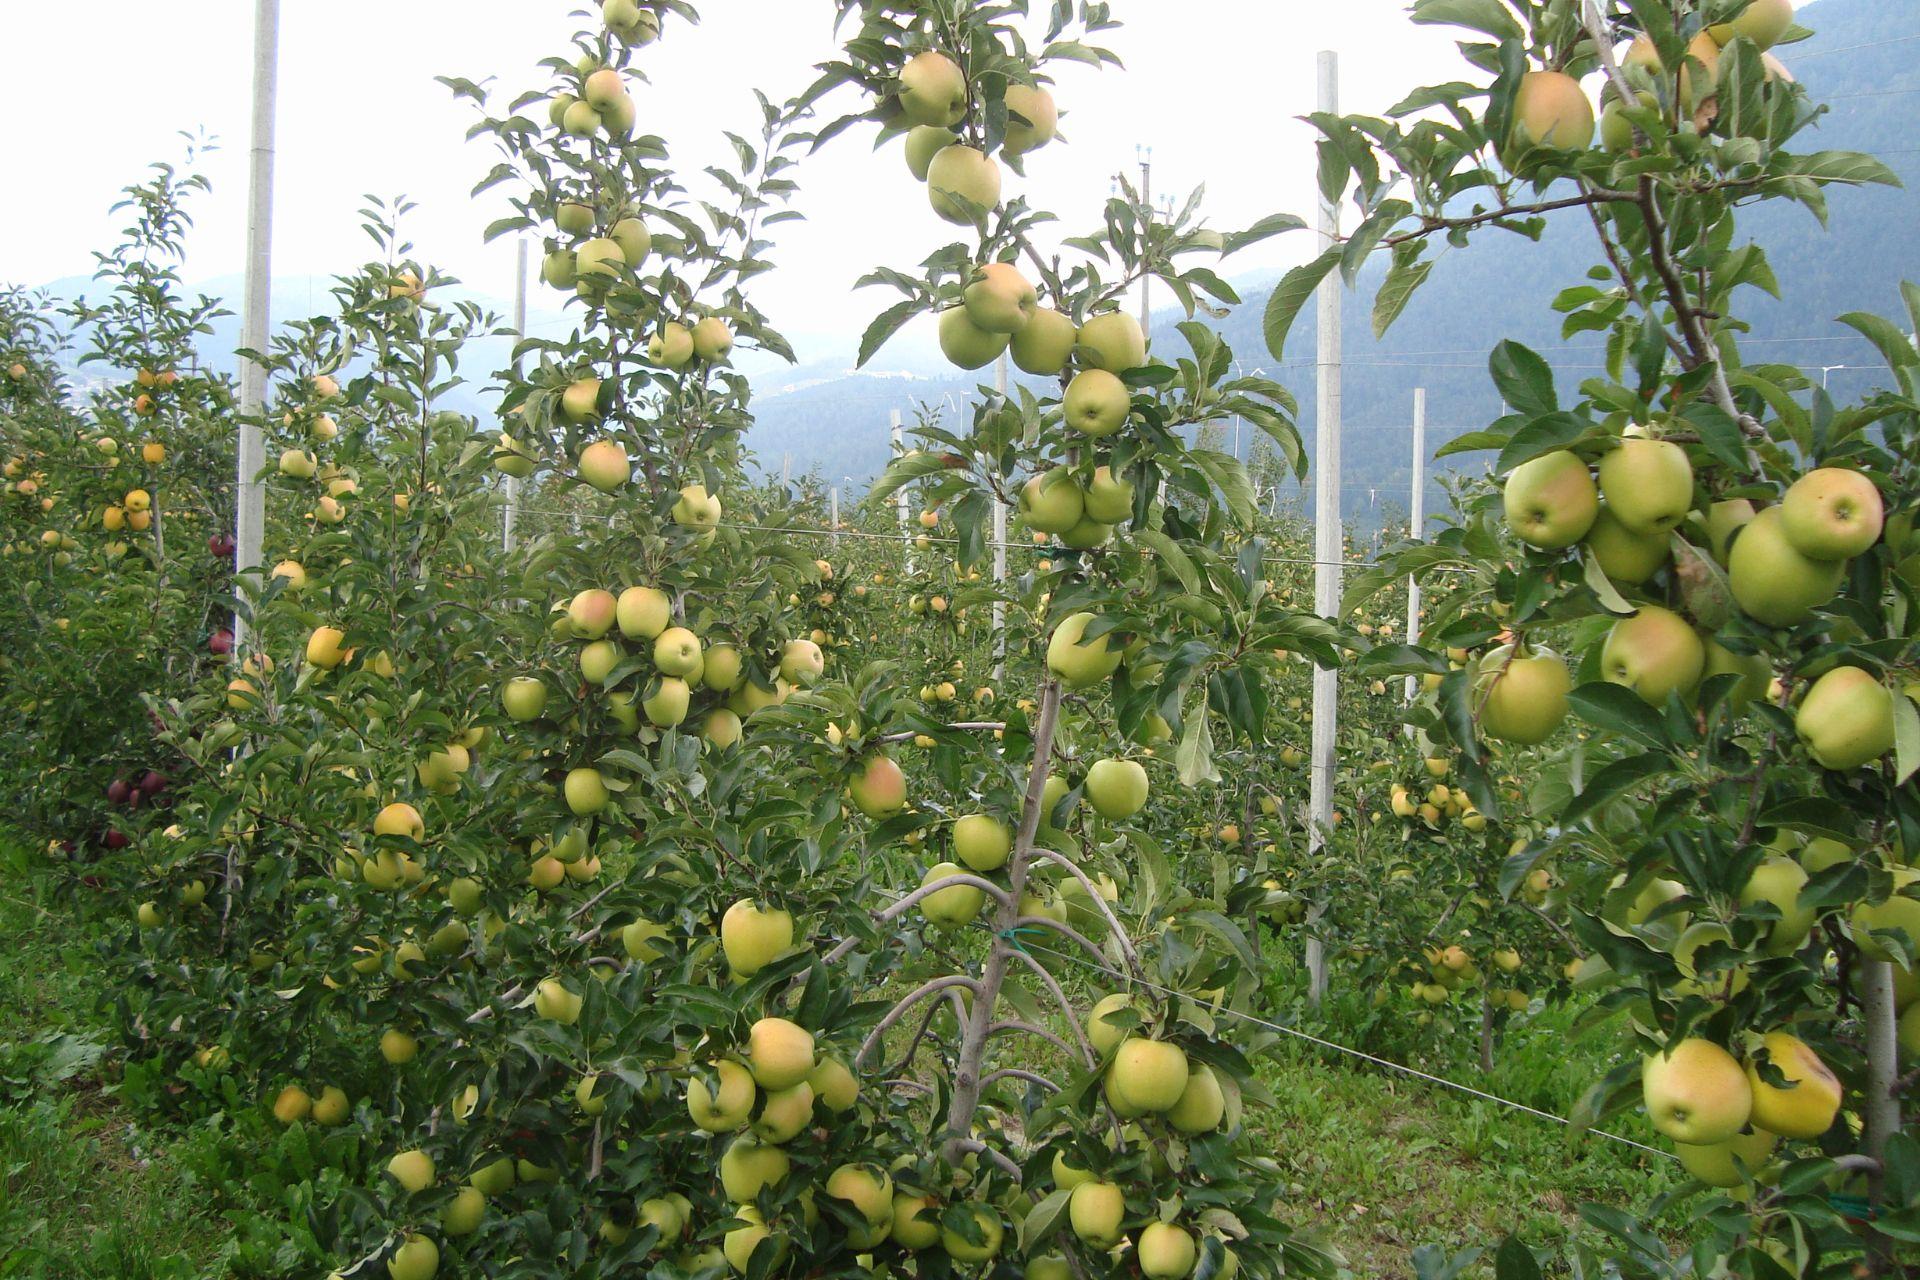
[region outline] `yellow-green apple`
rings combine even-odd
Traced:
[[[1720,1188],[1730,1188],[1742,1185],[1746,1178],[1756,1175],[1768,1160],[1778,1142],[1778,1136],[1757,1127],[1721,1142],[1702,1145],[1675,1143],[1675,1153],[1682,1166],[1693,1176],[1709,1186]]]
[[[765,906],[752,899],[741,899],[728,908],[722,917],[721,934],[723,952],[732,971],[740,976],[750,976],[792,948],[795,927],[791,914],[783,909]]]
[[[849,1228],[849,1244],[856,1248],[871,1248],[884,1240],[892,1225],[894,1196],[892,1180],[885,1170],[874,1164],[843,1164],[828,1175],[824,1188],[827,1196],[845,1202],[866,1224],[865,1231]]]
[[[653,658],[656,669],[664,675],[688,679],[697,678],[702,667],[701,645],[693,632],[683,627],[670,627],[656,638],[653,648]]]
[[[611,797],[599,770],[588,767],[572,769],[566,776],[563,788],[566,801],[571,812],[577,816],[588,816],[604,809]]]
[[[1723,565],[1727,562],[1730,541],[1735,533],[1753,520],[1758,510],[1751,501],[1744,499],[1714,501],[1709,507],[1705,519],[1708,544],[1715,559]]]
[[[1667,564],[1670,555],[1669,534],[1659,530],[1649,533],[1638,533],[1630,530],[1615,517],[1608,506],[1603,504],[1583,542],[1608,578],[1618,584],[1637,586],[1644,583]]]
[[[702,680],[706,687],[723,692],[730,692],[740,684],[743,670],[741,654],[735,645],[723,642],[711,646],[706,650],[703,660]]]
[[[281,474],[298,479],[307,479],[313,477],[317,469],[317,463],[313,455],[305,451],[297,449],[288,449],[283,452],[279,460],[278,469]]]
[[[576,288],[578,280],[577,259],[574,250],[564,248],[548,253],[543,259],[541,269],[541,279],[551,287],[563,289]]]
[[[1870,959],[1895,962],[1897,973],[1906,963],[1906,957],[1883,940],[1873,936],[1874,931],[1900,932],[1905,934],[1908,947],[1920,953],[1920,899],[1903,892],[1920,881],[1920,871],[1904,866],[1891,867],[1892,895],[1880,903],[1863,903],[1855,907],[1850,918],[1852,936],[1861,953]]]
[[[636,0],[604,0],[601,9],[603,21],[607,27],[631,45],[644,46],[657,38],[660,28],[659,16],[655,11]]]
[[[832,1112],[843,1113],[853,1108],[858,1101],[859,1085],[851,1070],[839,1058],[824,1054],[819,1056],[815,1067],[808,1078],[817,1102]]]
[[[952,928],[967,924],[977,917],[985,902],[985,891],[976,886],[968,884],[955,884],[934,891],[919,901],[921,911],[928,921],[938,926]],[[933,864],[923,875],[922,888],[954,876],[967,874],[961,866],[951,861]]]
[[[1144,365],[1147,359],[1147,338],[1139,322],[1130,313],[1110,311],[1089,318],[1078,331],[1076,353],[1083,366],[1119,374]]]
[[[531,475],[535,468],[535,459],[526,445],[514,439],[510,434],[502,432],[492,458],[494,468],[503,474],[516,478],[523,479]]]
[[[967,81],[962,69],[949,57],[936,51],[924,51],[909,59],[899,73],[899,97],[903,113],[914,125],[950,128],[965,118],[968,104]]]
[[[1103,465],[1096,468],[1085,494],[1084,509],[1087,517],[1109,525],[1117,524],[1130,518],[1133,510],[1135,488],[1131,482],[1115,476],[1109,466]]]
[[[1766,952],[1776,956],[1787,955],[1798,949],[1809,935],[1818,914],[1817,908],[1802,906],[1799,900],[1800,891],[1810,880],[1807,871],[1792,858],[1779,854],[1769,854],[1754,868],[1738,896],[1743,907],[1765,902],[1770,904],[1779,912],[1779,918],[1766,926]]]
[[[486,1209],[486,1199],[479,1190],[470,1185],[459,1190],[451,1201],[442,1209],[440,1222],[444,1234],[455,1237],[470,1235],[477,1231],[484,1218]]]
[[[1662,535],[1679,526],[1692,508],[1693,471],[1685,449],[1669,441],[1629,435],[1602,457],[1598,465],[1599,489],[1613,517],[1628,531],[1642,535]]]
[[[1004,1224],[996,1209],[977,1203],[967,1207],[966,1214],[972,1226],[971,1234],[964,1234],[958,1229],[943,1224],[940,1235],[943,1250],[956,1262],[971,1265],[989,1262],[997,1256],[1004,1237]]]
[[[337,628],[323,625],[314,629],[309,635],[305,649],[306,661],[312,666],[326,670],[337,668],[348,657],[348,651],[344,649],[344,633]]]
[[[402,836],[417,842],[423,839],[425,834],[423,818],[413,806],[402,802],[387,804],[376,816],[373,828],[376,837],[387,836]]]
[[[935,212],[945,221],[959,225],[972,225],[999,204],[1002,181],[998,164],[979,151],[963,144],[955,144],[939,150],[929,165],[927,183],[930,202]]]
[[[406,1190],[411,1193],[417,1193],[432,1185],[435,1179],[435,1169],[433,1159],[426,1152],[416,1149],[399,1152],[387,1164],[387,1173]]]
[[[671,622],[671,599],[663,592],[653,587],[635,586],[623,590],[615,602],[615,621],[622,635],[629,639],[655,639],[667,629]]]
[[[638,268],[650,254],[652,246],[652,237],[645,224],[638,219],[629,217],[617,221],[609,231],[609,238],[620,246],[624,263],[631,268]]]
[[[551,978],[541,981],[536,987],[534,1009],[541,1018],[569,1025],[578,1021],[583,1005],[583,997],[567,988],[560,980]]]
[[[1877,677],[1859,668],[1842,666],[1823,674],[1808,690],[1795,714],[1795,730],[1811,756],[1825,768],[1836,770],[1852,769],[1871,763],[1893,748],[1895,739],[1893,694]]]
[[[1816,1139],[1832,1127],[1844,1095],[1840,1082],[1809,1045],[1786,1031],[1775,1030],[1761,1038],[1765,1057],[1787,1082],[1786,1088],[1769,1084],[1756,1056],[1745,1068],[1752,1095],[1752,1125],[1788,1139]]]
[[[1065,546],[1078,550],[1089,550],[1102,545],[1109,540],[1113,530],[1112,526],[1087,518],[1059,536],[1061,541]]]
[[[271,1111],[276,1120],[284,1126],[290,1126],[298,1121],[308,1118],[312,1110],[313,1100],[305,1090],[297,1085],[288,1085],[277,1094],[271,1106]]]
[[[515,1161],[509,1157],[502,1157],[487,1164],[475,1168],[469,1175],[468,1183],[488,1196],[502,1195],[515,1185]]]
[[[876,753],[867,759],[860,772],[849,784],[848,792],[856,807],[869,818],[882,819],[892,816],[905,808],[907,799],[906,782],[903,772],[891,757],[883,753]]]
[[[929,168],[935,155],[940,151],[959,142],[960,138],[945,126],[917,126],[907,132],[904,148],[906,161],[910,171],[916,180],[923,182],[927,181]]]
[[[586,240],[575,252],[576,289],[584,297],[593,286],[593,282],[606,283],[616,279],[625,268],[625,255],[619,243],[611,238],[602,237]]]
[[[1644,1058],[1642,1072],[1644,1102],[1655,1129],[1675,1141],[1698,1146],[1728,1141],[1748,1126],[1754,1100],[1747,1076],[1738,1061],[1720,1045],[1701,1038],[1686,1038]]]
[[[1767,626],[1788,627],[1803,623],[1838,593],[1846,572],[1844,562],[1813,559],[1800,552],[1787,537],[1782,510],[1778,506],[1762,510],[1733,538],[1727,559],[1729,589],[1744,613]]]
[[[698,321],[693,328],[691,334],[695,357],[710,362],[721,360],[729,355],[735,343],[731,328],[718,316],[707,316]]]
[[[970,319],[977,328],[990,333],[1014,334],[1025,326],[1037,309],[1038,302],[1036,289],[1013,264],[1006,262],[991,262],[975,268],[963,292],[963,304]]]
[[[580,454],[577,465],[580,478],[599,491],[610,493],[621,488],[628,483],[631,475],[631,466],[624,448],[614,441],[600,440],[587,445]]]
[[[611,592],[601,589],[588,589],[577,593],[568,606],[567,615],[574,637],[585,640],[597,640],[605,636],[616,622],[617,601]]]
[[[337,1127],[345,1122],[351,1111],[351,1103],[344,1091],[337,1086],[328,1085],[313,1099],[310,1116],[315,1123],[325,1127]]]
[[[938,1209],[930,1196],[902,1193],[895,1194],[891,1239],[903,1248],[916,1251],[930,1247],[939,1241],[941,1232]]]
[[[1794,15],[1793,0],[1754,0],[1733,21],[1708,27],[1708,34],[1722,47],[1738,37],[1746,37],[1765,51],[1777,43],[1792,24]]]
[[[1088,1015],[1086,1028],[1087,1038],[1096,1054],[1104,1058],[1124,1041],[1138,1021],[1137,1017],[1116,1021],[1110,1016],[1125,1011],[1137,1015],[1138,1009],[1131,996],[1126,993],[1114,993],[1103,997],[1093,1005]]]
[[[952,830],[952,845],[955,856],[973,871],[986,872],[996,870],[1005,865],[1010,855],[1012,844],[1011,834],[1004,824],[987,814],[969,814],[961,817],[954,822]]]
[[[790,1020],[778,1017],[763,1017],[755,1022],[749,1030],[747,1061],[756,1083],[764,1090],[784,1089],[803,1082],[816,1064],[815,1046],[812,1034]]]
[[[819,645],[808,639],[795,639],[787,641],[783,648],[779,669],[781,677],[797,687],[808,688],[819,680],[824,670],[824,655]]]
[[[1650,605],[1613,624],[1601,651],[1601,669],[1605,680],[1627,686],[1653,706],[1663,705],[1671,695],[1689,696],[1698,685],[1705,667],[1705,648],[1699,636],[1683,618],[1669,610]]]
[[[1096,761],[1088,771],[1084,784],[1084,793],[1091,807],[1102,816],[1111,820],[1120,820],[1133,816],[1143,808],[1149,795],[1149,780],[1145,769],[1137,760],[1108,759]]]
[[[1863,553],[1879,540],[1884,526],[1884,506],[1880,492],[1871,479],[1858,471],[1826,466],[1807,473],[1791,485],[1780,504],[1781,531],[1797,551],[1813,560],[1844,560]]]
[[[590,642],[581,649],[579,656],[579,667],[582,678],[590,685],[603,685],[608,677],[624,658],[624,653],[618,644],[611,640],[602,639]]]
[[[699,531],[712,530],[717,526],[723,514],[722,502],[717,494],[709,494],[704,485],[695,483],[682,487],[670,513],[675,524]]]
[[[1520,654],[1511,644],[1489,651],[1479,662],[1474,687],[1483,732],[1488,738],[1523,745],[1536,745],[1551,736],[1568,714],[1571,675],[1561,658],[1542,649]]]
[[[1047,88],[1019,83],[1008,83],[1004,96],[1004,103],[1009,115],[1004,140],[1004,149],[1011,154],[1023,154],[1043,147],[1056,136],[1058,121],[1058,108]]]
[[[1543,550],[1561,550],[1581,540],[1589,532],[1598,516],[1598,493],[1586,462],[1568,450],[1557,450],[1528,461],[1513,469],[1503,487],[1505,521],[1514,534],[1527,544]]]
[[[1136,1256],[1143,1274],[1151,1280],[1182,1280],[1193,1273],[1197,1260],[1197,1246],[1193,1237],[1184,1227],[1167,1222],[1157,1221],[1147,1225],[1140,1234],[1136,1247]]]
[[[1071,358],[1078,339],[1078,330],[1069,317],[1053,308],[1038,307],[1011,340],[1010,350],[1014,363],[1025,372],[1041,376],[1054,376],[1061,372]]]
[[[790,1141],[805,1129],[813,1114],[813,1093],[810,1085],[804,1080],[781,1089],[766,1091],[758,1114],[753,1121],[753,1132],[764,1141],[780,1144]]]
[[[1121,1043],[1108,1070],[1108,1085],[1111,1091],[1131,1107],[1146,1112],[1166,1112],[1178,1103],[1187,1086],[1189,1072],[1187,1055],[1178,1045],[1131,1035]]]
[[[938,339],[942,352],[950,362],[963,369],[978,369],[996,360],[1008,347],[1009,335],[985,330],[976,325],[963,304],[942,311],[938,319]]]
[[[619,71],[608,67],[603,67],[587,75],[584,80],[582,98],[600,112],[610,107],[620,98],[626,96],[627,91]]]
[[[641,707],[649,722],[656,727],[663,729],[676,727],[684,721],[688,712],[691,694],[688,683],[683,679],[675,677],[663,677],[651,695],[642,700]]]
[[[1068,467],[1061,466],[1043,474],[1031,477],[1022,488],[1019,501],[1020,513],[1030,528],[1040,532],[1054,535],[1066,533],[1083,520],[1085,499],[1076,477]]]
[[[623,948],[630,959],[645,964],[659,958],[662,952],[656,944],[668,938],[668,931],[662,926],[645,919],[639,919],[621,927],[620,934]]]
[[[1512,108],[1509,146],[1516,153],[1537,146],[1571,151],[1591,146],[1595,130],[1594,108],[1578,80],[1562,71],[1529,71],[1523,75]]]
[[[683,324],[671,321],[661,326],[649,340],[648,349],[648,359],[654,363],[670,369],[680,369],[690,362],[694,355],[692,332]]]
[[[574,237],[585,236],[593,230],[595,223],[595,212],[592,206],[578,201],[563,201],[556,208],[554,218],[556,227],[564,234]]]
[[[761,1190],[784,1181],[791,1167],[789,1157],[781,1147],[761,1142],[750,1134],[742,1134],[729,1145],[720,1162],[720,1173],[723,1192],[737,1205],[748,1205],[757,1198]]]
[[[1724,647],[1713,636],[1704,636],[1703,641],[1707,655],[1702,680],[1725,673],[1740,677],[1728,696],[1728,705],[1737,712],[1743,709],[1765,693],[1771,679],[1771,667],[1763,654],[1738,654]]]
[[[1102,369],[1086,369],[1077,374],[1065,391],[1062,407],[1067,425],[1087,436],[1100,437],[1112,434],[1125,425],[1131,410],[1131,393],[1118,376]]]
[[[1178,1132],[1193,1135],[1210,1132],[1218,1128],[1225,1116],[1225,1096],[1218,1079],[1210,1066],[1193,1062],[1189,1068],[1187,1085],[1179,1100],[1167,1114],[1168,1123]]]
[[[386,1267],[390,1280],[434,1280],[438,1273],[440,1259],[439,1248],[431,1238],[415,1234],[407,1237],[387,1260]]]
[[[1114,642],[1114,634],[1109,632],[1092,639],[1083,639],[1088,628],[1096,619],[1090,611],[1070,615],[1058,624],[1049,641],[1047,653],[1048,669],[1073,689],[1084,689],[1110,677],[1118,668],[1123,656],[1123,649]]]
[[[1098,1180],[1082,1181],[1071,1190],[1068,1201],[1069,1223],[1077,1238],[1098,1249],[1110,1249],[1118,1242],[1126,1208],[1124,1191],[1117,1184]]]
[[[742,724],[739,714],[725,707],[712,709],[702,722],[701,736],[715,747],[724,750],[738,744],[742,736]]]

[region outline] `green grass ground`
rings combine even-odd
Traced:
[[[205,1192],[168,1154],[168,1138],[141,1130],[111,1096],[112,1061],[107,1031],[90,1016],[103,985],[84,938],[52,905],[35,900],[35,882],[17,849],[0,852],[0,997],[0,1278],[11,1280],[178,1280],[218,1273],[223,1231]]]
[[[221,1143],[213,1133],[147,1132],[114,1098],[110,1034],[93,1013],[106,988],[87,932],[46,899],[26,854],[0,848],[0,1000],[0,1280],[179,1280],[228,1274],[224,1260],[236,1246],[229,1217],[267,1224],[226,1204],[190,1170],[196,1150]],[[1292,1183],[1290,1215],[1344,1253],[1355,1277],[1406,1276],[1412,1249],[1434,1243],[1451,1250],[1495,1243],[1512,1231],[1541,1244],[1580,1229],[1574,1210],[1584,1200],[1625,1207],[1642,1204],[1671,1176],[1665,1162],[1595,1138],[1574,1138],[1552,1123],[1353,1061],[1296,1040],[1281,1040],[1260,1068],[1279,1105],[1253,1116]],[[1454,1066],[1439,1073],[1562,1114],[1597,1071],[1604,1046],[1569,1045],[1566,1015],[1551,1012],[1520,1028],[1503,1048],[1493,1076]]]

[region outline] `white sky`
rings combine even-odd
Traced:
[[[1341,51],[1343,108],[1379,112],[1415,83],[1465,74],[1445,32],[1411,26],[1397,0],[1117,0],[1115,12],[1127,25],[1107,39],[1127,68],[1100,72],[1060,63],[1057,91],[1070,141],[1030,157],[1026,193],[1073,232],[1090,226],[1116,169],[1134,164],[1136,144],[1153,147],[1155,192],[1184,192],[1204,181],[1212,225],[1231,229],[1278,210],[1313,218],[1311,131],[1293,118],[1315,108],[1315,51]],[[405,194],[421,207],[406,225],[423,256],[495,300],[512,297],[512,243],[481,244],[482,229],[503,207],[467,193],[494,160],[489,144],[463,141],[474,114],[433,79],[442,73],[498,82],[501,102],[546,78],[536,60],[565,50],[578,22],[556,0],[287,0],[283,3],[274,275],[333,274],[363,261],[370,247],[355,216],[365,194]],[[185,5],[11,5],[0,53],[0,112],[43,125],[9,131],[7,170],[21,184],[0,201],[0,281],[36,284],[93,270],[92,251],[110,246],[125,219],[107,213],[120,187],[140,177],[147,161],[181,157],[180,130],[205,129],[222,143],[204,165],[215,190],[197,203],[189,281],[239,272],[243,258],[253,5],[245,0],[198,0]],[[875,155],[868,139],[848,133],[800,170],[806,221],[781,229],[778,272],[758,282],[756,297],[809,355],[850,348],[865,322],[891,299],[849,291],[859,271],[877,262],[908,268],[949,237],[893,147]],[[811,81],[813,64],[834,53],[831,0],[705,0],[702,26],[675,25],[639,58],[653,85],[636,87],[641,128],[667,136],[683,173],[719,156],[720,128],[758,132],[750,86],[781,100]],[[1230,275],[1308,257],[1310,233],[1301,232],[1228,262]]]

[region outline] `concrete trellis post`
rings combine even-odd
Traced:
[[[1416,388],[1414,394],[1411,464],[1412,477],[1410,495],[1409,536],[1416,539],[1422,536],[1424,527],[1426,393],[1424,388]],[[1422,593],[1418,582],[1410,576],[1408,580],[1408,598],[1405,641],[1410,645],[1418,644],[1421,632],[1420,617],[1422,602]],[[1409,675],[1406,681],[1406,700],[1411,703],[1419,694],[1419,678]],[[1409,737],[1415,733],[1410,724],[1407,729]]]
[[[516,345],[525,337],[526,321],[529,253],[528,242],[523,238],[517,242],[513,326]],[[505,480],[506,502],[503,517],[503,548],[510,553],[515,548],[517,519],[521,500],[521,482],[517,477],[507,476]]]
[[[270,331],[272,215],[277,87],[277,59],[280,9],[278,0],[256,0],[247,238],[247,267],[241,345],[264,354],[268,348]],[[259,476],[266,463],[261,423],[266,397],[267,368],[253,360],[243,360],[240,367],[240,407],[236,475],[235,571],[241,575],[259,568],[263,559],[265,492]],[[247,618],[237,615],[233,627],[236,649],[244,653],[250,629]]]

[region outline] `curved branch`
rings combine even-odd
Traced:
[[[1098,962],[1097,967],[1111,977],[1123,978],[1127,976],[1112,968],[1106,957],[1090,939],[1062,922],[1047,917],[1033,916],[1020,916],[1015,921],[1015,928],[1028,927],[1050,929],[1082,947]],[[1141,977],[1137,963],[1130,965],[1136,977]]]
[[[980,1154],[988,1158],[1017,1182],[1022,1179],[1022,1172],[1019,1166],[1009,1158],[997,1150],[976,1139],[964,1138],[952,1143],[952,1149],[958,1152]]]
[[[1054,850],[1037,847],[1031,853],[1063,867],[1085,888],[1092,902],[1106,921],[1131,968],[1138,974],[1140,966],[1138,957],[1130,938],[1097,886],[1073,860]]]
[[[882,1087],[891,1089],[911,1091],[923,1095],[930,1095],[934,1092],[931,1087],[921,1082],[905,1078],[892,1078],[881,1081]]]
[[[948,975],[926,982],[897,1002],[865,1038],[854,1058],[853,1065],[856,1069],[880,1042],[887,1031],[897,1024],[919,1001],[948,988],[961,987],[977,993],[977,984],[969,977],[962,975]]]
[[[1033,971],[1055,999],[1079,1043],[1088,1065],[1096,1065],[1100,1058],[1085,1033],[1078,1016],[1057,979],[1033,957],[1023,950],[1015,949],[1014,955]]]
[[[1017,1079],[1045,1088],[1053,1092],[1059,1092],[1061,1088],[1057,1083],[1035,1072],[1017,1068],[1000,1068],[989,1073],[982,1079],[982,1088],[988,1088],[1001,1079]]]
[[[1054,1033],[1037,1025],[1018,1020],[1002,1020],[991,1024],[987,1029],[987,1037],[991,1038],[998,1034],[1019,1032],[1032,1035],[1047,1041],[1070,1055],[1073,1051],[1072,1046]]]

